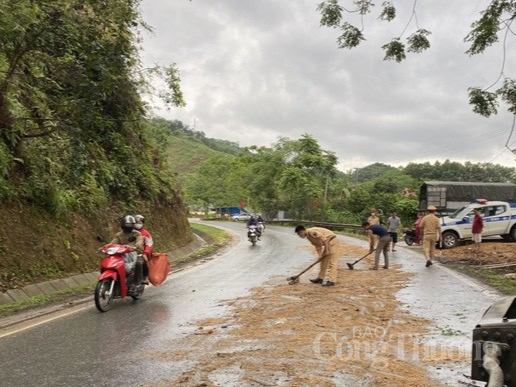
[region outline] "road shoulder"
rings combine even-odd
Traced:
[[[63,310],[80,307],[82,304],[91,302],[98,276],[98,272],[92,272],[58,280],[54,280],[36,284],[29,285],[19,289],[14,289],[9,294],[3,293],[4,300],[0,305],[0,330],[8,328],[25,321],[40,319],[55,313],[62,313]],[[234,243],[236,236],[214,227],[204,225],[192,224],[192,228],[196,236],[196,240],[187,246],[168,253],[172,268],[170,275],[193,266],[197,266],[214,259],[221,254]]]

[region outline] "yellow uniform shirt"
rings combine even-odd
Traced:
[[[420,226],[423,231],[423,235],[436,235],[437,232],[441,233],[441,224],[439,218],[432,213],[426,215],[421,222]]]
[[[327,240],[329,244],[331,240],[336,239],[336,234],[329,230],[325,228],[317,227],[307,228],[307,239],[315,246],[317,251],[320,252],[325,243]]]
[[[380,217],[379,217],[375,215],[373,216],[369,216],[367,219],[368,223],[371,225],[379,225],[380,223]]]

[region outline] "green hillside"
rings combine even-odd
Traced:
[[[181,175],[192,173],[195,173],[197,168],[205,161],[212,157],[226,155],[228,154],[210,148],[198,139],[190,136],[176,133],[172,133],[167,155],[174,172],[178,174],[181,181]]]
[[[243,155],[249,153],[246,149],[240,147],[238,143],[225,140],[211,138],[207,138],[203,132],[192,129],[178,120],[168,120],[156,118],[151,121],[156,131],[160,133],[160,143],[167,147],[167,158],[172,166],[173,172],[177,174],[180,181],[183,183],[189,174],[196,174],[198,167],[203,163],[213,157],[222,157]]]

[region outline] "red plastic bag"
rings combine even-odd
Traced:
[[[164,253],[153,253],[150,258],[148,263],[149,273],[149,279],[151,283],[155,286],[162,284],[166,279],[171,269],[171,265],[168,261],[168,254]]]

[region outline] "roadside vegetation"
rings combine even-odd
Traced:
[[[0,183],[0,210],[6,223],[0,230],[0,291],[27,283],[65,276],[97,267],[97,236],[103,236],[107,241],[118,228],[119,218],[126,213],[144,213],[152,226],[158,248],[165,250],[187,244],[193,239],[177,179],[167,161],[167,144],[161,144],[158,130],[146,120],[146,107],[140,95],[153,91],[145,74],[161,74],[168,88],[158,92],[172,106],[183,106],[179,75],[175,66],[158,66],[153,69],[143,69],[139,61],[139,33],[149,27],[140,19],[139,0],[114,0],[109,2],[53,0],[38,1],[21,0],[0,2]]]
[[[464,273],[472,277],[477,279],[486,284],[489,285],[498,290],[502,293],[508,295],[516,295],[516,280],[506,278],[507,270],[485,269],[473,267],[466,264],[457,263],[448,265],[450,267],[456,270]]]
[[[281,138],[269,147],[255,147],[239,148],[237,143],[213,139],[206,139],[204,133],[195,131],[179,121],[154,120],[170,147],[169,156],[175,172],[180,175],[186,200],[190,209],[207,211],[212,208],[227,207],[239,207],[241,202],[246,202],[246,209],[272,217],[279,211],[287,211],[294,219],[359,224],[368,216],[370,208],[375,207],[386,221],[392,210],[396,210],[405,227],[412,227],[418,211],[418,194],[421,183],[426,180],[501,182],[516,182],[516,169],[489,163],[461,163],[448,160],[434,163],[410,163],[402,168],[379,163],[371,164],[365,167],[342,172],[337,169],[338,160],[333,152],[323,149],[316,138],[305,133],[299,139]]]

